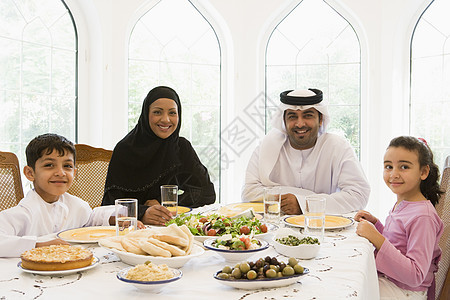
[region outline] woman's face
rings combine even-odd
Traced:
[[[165,139],[169,137],[176,129],[178,125],[179,119],[177,104],[174,100],[166,98],[160,98],[152,103],[149,108],[149,123],[150,127],[155,134],[160,138]]]

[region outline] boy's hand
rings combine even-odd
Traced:
[[[363,219],[361,219],[357,226],[356,233],[360,236],[367,238],[376,248],[378,250],[380,249],[385,239],[378,231],[373,224]]]
[[[356,214],[354,218],[355,220],[359,222],[362,220],[366,220],[373,224],[375,224],[378,220],[378,219],[368,212],[363,210],[359,210]]]
[[[50,240],[45,242],[36,242],[36,247],[42,247],[52,245],[69,245],[71,244],[61,239],[57,238],[57,239]]]

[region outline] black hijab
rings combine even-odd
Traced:
[[[160,86],[151,90],[145,98],[137,125],[115,147],[109,167],[105,185],[105,193],[112,189],[121,190],[127,192],[139,192],[151,189],[159,191],[160,182],[169,174],[179,167],[181,164],[179,157],[179,133],[181,126],[181,105],[178,94],[172,89],[164,86]],[[149,122],[149,108],[151,104],[161,98],[166,98],[174,100],[177,104],[179,121],[176,129],[167,139],[162,139],[155,134],[150,127]]]

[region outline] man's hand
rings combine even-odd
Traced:
[[[158,204],[156,205],[150,206],[145,212],[142,218],[142,222],[145,224],[150,225],[165,225],[166,222],[172,219],[172,215],[170,211],[166,208]]]
[[[302,214],[302,212],[297,200],[296,196],[292,194],[285,194],[281,195],[281,210],[286,214],[293,215]]]

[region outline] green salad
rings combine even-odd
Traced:
[[[207,215],[197,214],[181,214],[166,223],[166,226],[174,223],[179,226],[185,224],[194,236],[221,236],[225,234],[230,234],[233,236],[238,236],[242,234],[248,235],[249,234],[259,234],[267,232],[267,226],[255,218],[250,219],[250,218],[244,216],[237,218],[231,218],[216,214]]]

